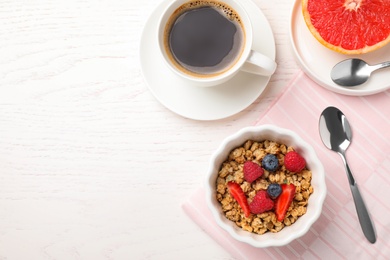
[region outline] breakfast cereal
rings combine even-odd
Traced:
[[[229,153],[228,157],[223,163],[219,171],[216,183],[217,199],[221,205],[224,215],[242,229],[252,233],[263,234],[267,232],[277,232],[288,226],[296,222],[298,218],[306,213],[309,197],[313,192],[313,188],[311,184],[312,172],[305,167],[299,172],[292,172],[286,169],[284,162],[285,155],[289,152],[294,151],[293,147],[289,147],[283,144],[268,140],[261,141],[247,140],[244,144],[234,149]],[[259,214],[248,214],[232,195],[228,187],[229,182],[237,183],[245,195],[248,204],[252,203],[256,194],[263,189],[265,192],[270,184],[275,183],[285,186],[292,184],[291,186],[295,186],[295,192],[286,212],[282,220],[275,212],[275,210],[268,210]],[[262,166],[263,171],[262,175],[253,181],[249,182],[245,179],[243,170],[245,162],[250,161]],[[268,170],[262,164],[263,158],[270,154],[275,157],[279,163],[277,169],[273,171]]]

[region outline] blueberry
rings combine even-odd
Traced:
[[[279,165],[279,162],[276,156],[272,154],[268,154],[263,158],[262,163],[263,168],[267,170],[272,172],[276,171]]]
[[[282,189],[280,185],[276,183],[273,183],[268,186],[267,191],[268,195],[273,199],[277,198],[281,193],[282,191]]]

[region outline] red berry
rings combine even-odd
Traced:
[[[296,173],[301,171],[305,168],[306,164],[306,162],[304,158],[301,155],[294,151],[291,151],[287,153],[284,158],[284,164],[286,169],[291,172],[295,172]]]
[[[249,217],[250,213],[250,211],[246,196],[245,195],[245,194],[241,188],[240,185],[232,181],[231,181],[227,183],[228,190],[229,192],[238,203],[244,212],[245,216],[245,217]]]
[[[276,200],[275,203],[275,213],[278,221],[283,221],[295,195],[295,192],[296,188],[294,184],[281,184],[282,192]]]
[[[261,166],[254,162],[250,161],[246,161],[244,164],[243,168],[244,178],[246,181],[250,183],[254,181],[258,178],[263,175],[264,171],[261,167]]]
[[[251,213],[256,214],[260,214],[267,211],[272,210],[274,206],[274,201],[271,199],[270,198],[268,194],[265,190],[261,190],[256,193],[256,194],[249,206]]]

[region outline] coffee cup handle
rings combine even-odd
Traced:
[[[242,67],[241,66],[241,70],[250,73],[267,76],[270,76],[275,72],[277,65],[272,59],[260,53],[253,50],[252,49],[246,61]]]

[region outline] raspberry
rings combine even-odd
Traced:
[[[249,203],[249,208],[252,214],[260,214],[267,211],[272,210],[274,206],[274,201],[271,199],[269,197],[266,191],[265,190],[261,190],[257,192],[257,193],[250,204]]]
[[[254,181],[261,176],[264,172],[264,170],[258,164],[251,161],[246,161],[244,164],[243,169],[244,177],[246,181],[250,183]]]
[[[291,151],[287,153],[284,158],[284,163],[285,167],[288,171],[296,173],[301,171],[305,168],[306,164],[306,162],[304,158],[301,155],[294,151]]]

